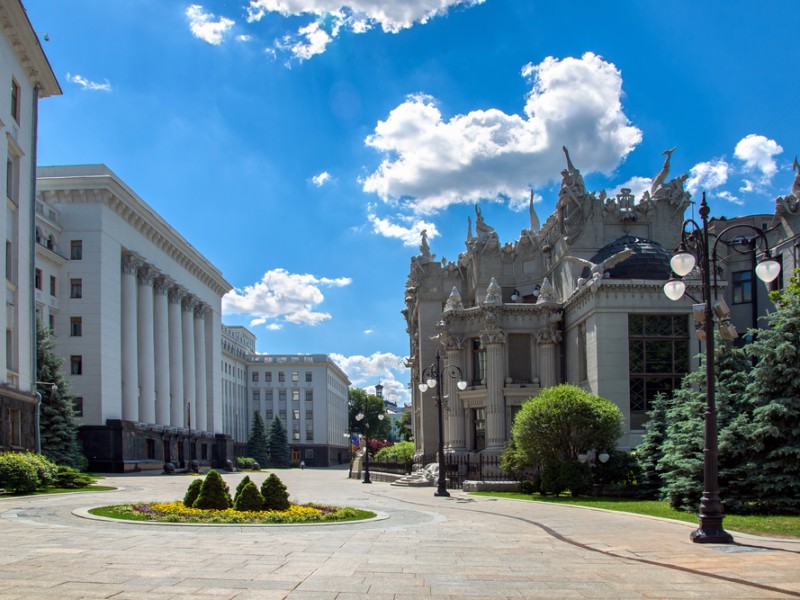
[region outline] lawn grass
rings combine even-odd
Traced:
[[[37,490],[30,495],[43,495],[61,493],[75,493],[86,492],[107,491],[119,489],[113,486],[91,485],[83,488],[67,488],[49,487],[41,490]]]
[[[698,524],[697,514],[672,509],[667,501],[649,501],[626,498],[602,497],[590,497],[542,496],[538,494],[527,494],[512,492],[475,492],[474,495],[519,499],[528,501],[545,502],[557,504],[583,506],[672,519]],[[724,521],[726,530],[772,537],[800,538],[800,515],[726,515]]]

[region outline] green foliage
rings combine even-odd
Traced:
[[[358,431],[375,439],[387,439],[391,438],[392,425],[389,419],[379,419],[379,415],[385,415],[385,407],[382,399],[375,395],[368,395],[365,390],[352,387],[349,391],[348,403],[349,425],[351,431]],[[365,418],[359,421],[356,417],[359,413],[364,414]]]
[[[88,475],[70,467],[62,465],[58,467],[57,474],[52,487],[67,489],[78,489],[88,487],[93,484],[94,479]]]
[[[36,470],[39,484],[37,487],[42,488],[52,486],[56,479],[58,471],[57,465],[42,454],[28,452],[21,455],[33,465]]]
[[[237,486],[235,491],[233,500],[234,506],[243,489],[247,484],[251,482],[251,479],[246,475],[240,482]]]
[[[46,329],[37,318],[37,381],[54,385],[39,385],[38,389],[42,397],[40,412],[41,449],[43,454],[54,463],[85,470],[88,463],[80,448],[77,437],[77,427],[74,420],[73,399],[69,392],[69,384],[61,369],[64,360],[54,352],[54,344],[47,327]]]
[[[259,511],[264,509],[264,499],[255,483],[249,480],[239,492],[237,488],[237,496],[234,502],[233,506],[236,511]]]
[[[253,458],[251,459],[263,466],[267,465],[269,460],[270,440],[266,434],[264,421],[258,411],[254,411],[250,435],[247,444],[247,450],[248,456]]]
[[[636,457],[630,452],[616,450],[609,453],[609,457],[606,463],[597,460],[592,469],[592,481],[597,484],[617,486],[630,487],[638,484],[642,476],[640,467]]]
[[[183,504],[188,507],[192,507],[200,492],[202,485],[203,481],[200,479],[194,479],[190,484],[186,492],[183,500]]]
[[[608,400],[593,395],[575,386],[563,384],[542,390],[538,395],[524,403],[514,421],[512,435],[517,448],[524,452],[532,464],[544,465],[577,460],[579,454],[591,449],[612,450],[622,433],[622,416],[618,408]]]
[[[250,457],[236,457],[235,460],[237,468],[241,470],[244,469],[250,470],[254,470],[256,464],[260,465],[254,458]]]
[[[591,486],[591,474],[589,465],[576,460],[567,460],[545,464],[541,471],[540,486],[542,494],[552,494],[557,495],[565,491],[569,490],[573,496],[584,495]]]
[[[396,421],[395,424],[398,439],[408,442],[413,440],[413,433],[411,427],[411,419],[412,415],[410,411],[404,410]]]
[[[26,454],[16,453],[2,453],[0,456],[0,487],[8,491],[16,493],[30,493],[41,487],[37,469],[33,462],[28,459]]]
[[[286,486],[283,483],[273,472],[262,484],[261,489],[261,493],[264,503],[264,510],[274,510],[281,511],[286,510],[290,507],[289,496]]]
[[[223,510],[231,507],[232,503],[228,486],[217,472],[212,469],[207,474],[203,481],[198,495],[191,507],[202,509],[208,509]]]
[[[284,427],[282,422],[277,415],[270,424],[269,439],[269,443],[270,465],[277,467],[290,467],[290,455],[286,429]]]
[[[667,412],[671,398],[659,392],[650,403],[650,409],[645,427],[646,431],[639,446],[633,453],[638,463],[642,475],[638,483],[640,497],[654,499],[659,497],[663,481],[657,464],[663,456],[662,447],[666,436],[667,420]]]
[[[415,453],[415,447],[413,442],[409,441],[395,443],[394,445],[381,448],[375,455],[375,459],[390,462],[402,462],[412,460]]]
[[[519,449],[513,437],[506,442],[503,452],[500,457],[500,467],[503,472],[513,475],[518,478],[525,470],[530,470],[532,466],[526,453]]]

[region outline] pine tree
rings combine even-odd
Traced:
[[[290,457],[287,433],[280,418],[276,416],[273,420],[270,427],[269,442],[270,464],[275,467],[290,467]]]
[[[663,446],[666,434],[668,402],[671,398],[659,393],[650,403],[650,410],[648,414],[648,420],[645,424],[646,433],[642,436],[642,441],[636,449],[636,457],[642,473],[642,479],[639,483],[639,491],[642,496],[648,498],[655,498],[659,497],[663,481],[657,466],[663,455]]]
[[[247,444],[247,452],[249,457],[255,459],[262,467],[267,465],[269,460],[269,440],[266,434],[264,422],[258,411],[254,411],[253,416],[253,420],[250,435]]]
[[[264,510],[271,510],[282,511],[286,510],[290,507],[289,496],[285,484],[272,472],[267,479],[262,484],[261,489],[261,493],[264,503]]]
[[[747,353],[757,360],[746,394],[754,406],[752,427],[749,434],[749,440],[756,455],[753,462],[753,485],[758,496],[761,512],[788,513],[800,513],[800,285],[797,270],[785,290],[771,293],[771,298],[776,305],[776,311],[766,317],[769,329],[757,330],[754,342],[747,347]]]
[[[206,475],[200,487],[199,493],[192,506],[199,509],[224,510],[232,506],[232,500],[230,496],[229,488],[220,475],[216,471],[212,469]]]
[[[69,385],[61,370],[63,359],[55,354],[53,341],[47,329],[42,326],[41,322],[37,318],[37,381],[48,385],[38,385],[42,400],[40,411],[40,425],[42,454],[58,465],[65,465],[80,469],[86,469],[87,461],[80,448],[78,441],[78,430],[74,420],[73,399],[69,392]]]

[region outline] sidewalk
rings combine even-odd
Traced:
[[[737,545],[695,545],[688,539],[694,525],[597,510],[479,497],[453,491],[450,498],[433,497],[433,488],[397,488],[378,482],[368,485],[347,478],[346,468],[278,471],[295,502],[313,501],[362,507],[381,513],[382,519],[367,522],[321,526],[220,527],[155,525],[87,520],[72,513],[94,506],[149,500],[179,500],[193,478],[143,473],[109,477],[105,483],[125,488],[117,491],[0,500],[0,600],[11,599],[145,598],[178,600],[186,598],[253,599],[408,600],[414,598],[800,598],[800,541],[779,541],[734,534]],[[225,479],[233,490],[243,475],[226,473]],[[260,484],[266,472],[249,476]]]

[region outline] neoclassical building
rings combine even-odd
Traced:
[[[182,464],[189,460],[224,463],[233,454],[230,423],[226,423],[222,400],[221,297],[232,288],[215,267],[103,164],[38,169],[36,236],[50,260],[37,263],[36,311],[58,339],[57,351],[64,357],[66,370],[76,402],[84,450],[93,470],[116,471],[147,467],[160,468],[165,461]]]
[[[619,446],[631,449],[639,440],[649,402],[659,391],[670,391],[692,365],[697,343],[686,304],[668,301],[661,288],[670,275],[669,258],[680,240],[684,211],[691,199],[683,187],[685,176],[667,181],[669,156],[658,185],[637,202],[626,188],[615,197],[587,192],[581,175],[566,151],[566,166],[555,212],[541,227],[531,202],[529,222],[516,241],[503,244],[476,207],[475,234],[469,220],[465,251],[454,262],[436,261],[423,234],[419,255],[412,258],[403,311],[408,325],[415,437],[419,453],[435,453],[438,442],[437,390],[419,391],[416,385],[439,351],[442,365],[457,367],[469,385],[463,392],[457,389],[454,369],[445,369],[443,380],[445,400],[444,433],[446,452],[499,454],[510,435],[512,421],[522,403],[543,388],[569,381],[614,402],[625,416],[625,431]]]
[[[38,109],[39,99],[61,95],[61,89],[44,53],[37,34],[19,0],[0,0],[0,83],[5,91],[0,102],[0,150],[6,166],[1,175],[6,202],[0,213],[0,228],[5,234],[5,243],[0,247],[5,271],[4,308],[0,313],[0,326],[6,339],[0,347],[0,364],[4,365],[3,375],[0,379],[0,450],[36,450],[39,439],[37,427],[38,402],[35,380],[35,325],[33,305],[34,273],[34,207]]]

